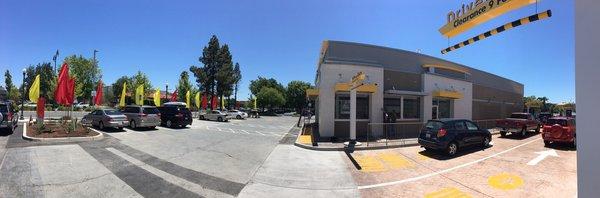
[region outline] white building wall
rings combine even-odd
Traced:
[[[383,116],[382,112],[383,106],[383,68],[379,67],[359,66],[354,65],[322,64],[319,73],[319,83],[318,81],[319,97],[318,114],[319,132],[321,137],[330,137],[334,136],[335,108],[335,92],[334,88],[336,83],[350,82],[353,76],[359,72],[363,72],[367,75],[366,83],[377,83],[378,87],[377,92],[370,95],[370,122],[377,123],[383,122]],[[379,129],[373,129],[373,135],[379,135],[383,132]]]
[[[473,97],[472,92],[473,88],[472,83],[440,76],[432,74],[424,73],[423,76],[423,84],[424,92],[429,94],[423,98],[424,110],[424,117],[423,121],[425,122],[432,119],[432,92],[439,90],[454,90],[459,92],[463,94],[463,98],[453,100],[453,118],[466,119],[472,119],[472,99]]]

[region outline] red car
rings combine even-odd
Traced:
[[[574,147],[576,147],[576,123],[574,118],[570,117],[552,117],[544,124],[542,136],[545,144],[547,146],[554,142],[570,143]]]
[[[522,136],[526,136],[526,133],[531,130],[535,130],[536,134],[540,129],[540,124],[531,114],[527,113],[512,113],[510,117],[502,120],[498,120],[496,123],[496,127],[501,128],[500,133],[503,138],[507,133],[518,134]]]

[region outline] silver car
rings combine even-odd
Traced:
[[[212,110],[212,111],[200,113],[200,119],[205,120],[213,120],[221,122],[229,120],[228,119],[228,115],[218,110]]]
[[[239,119],[243,119],[248,118],[248,114],[245,112],[240,111],[236,110],[229,110],[227,113],[228,117]]]
[[[99,129],[103,130],[108,127],[109,128],[116,128],[122,130],[124,126],[128,126],[129,122],[127,118],[124,114],[117,110],[113,109],[98,109],[100,110],[95,110],[84,116],[82,120],[85,123],[95,127],[97,126]]]
[[[149,106],[129,105],[124,108],[123,113],[128,119],[130,128],[135,129],[141,127],[145,127],[154,128],[159,125],[160,125],[161,121],[160,113],[158,109],[153,106]]]

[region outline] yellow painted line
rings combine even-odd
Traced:
[[[299,143],[304,144],[312,144],[312,140],[311,135],[300,135],[298,139]]]
[[[502,173],[488,177],[488,185],[492,186],[492,187],[503,190],[510,190],[515,189],[523,185],[524,184],[524,180],[519,176],[514,174],[508,173]]]
[[[363,172],[377,172],[386,171],[387,169],[382,162],[381,162],[374,157],[373,156],[359,155],[355,155],[354,158],[361,168],[362,173]]]
[[[431,158],[427,156],[422,154],[419,152],[417,152],[417,159],[421,161],[425,161],[431,159]]]
[[[386,163],[389,167],[393,169],[404,168],[412,166],[413,164],[405,158],[400,155],[396,153],[388,152],[384,152],[386,153],[380,153],[376,156],[380,159]]]
[[[442,188],[441,190],[429,193],[424,196],[426,198],[469,198],[472,197],[468,194],[459,190],[459,189],[452,187]]]

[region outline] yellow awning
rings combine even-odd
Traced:
[[[361,92],[374,93],[377,91],[377,85],[375,84],[366,84],[357,88],[357,92]],[[350,88],[353,86],[349,83],[337,83],[334,88],[335,91],[350,91]]]
[[[319,89],[307,89],[306,92],[306,96],[307,98],[316,97],[319,95]]]
[[[461,99],[463,98],[463,94],[457,91],[450,91],[440,90],[438,91],[433,91],[432,94],[433,97],[438,97],[454,99]]]

